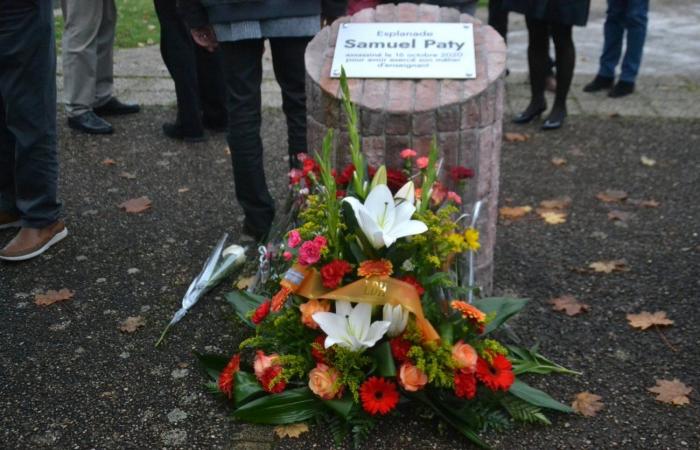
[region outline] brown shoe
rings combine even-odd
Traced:
[[[13,240],[0,251],[0,260],[13,261],[21,261],[33,258],[43,253],[53,245],[66,237],[68,232],[62,220],[58,220],[53,224],[41,229],[22,227]]]
[[[19,227],[21,226],[20,217],[19,215],[7,212],[0,211],[0,230],[8,228]]]

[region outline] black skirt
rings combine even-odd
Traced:
[[[537,19],[549,22],[570,25],[585,26],[588,18],[590,6],[590,0],[503,0],[503,9],[510,11],[521,13],[530,18]]]

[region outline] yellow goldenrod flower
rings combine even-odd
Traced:
[[[466,241],[468,249],[472,251],[478,251],[480,247],[479,238],[479,231],[472,227],[470,227],[464,231],[464,237]]]

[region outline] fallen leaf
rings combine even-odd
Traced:
[[[548,304],[549,303],[553,305],[552,308],[557,311],[563,311],[566,315],[570,316],[574,316],[587,311],[591,308],[588,304],[581,303],[574,297],[570,295],[565,295],[560,297],[549,300]]]
[[[651,392],[657,394],[656,400],[662,402],[677,405],[684,405],[690,403],[688,395],[692,392],[693,388],[687,386],[678,379],[673,379],[672,381],[656,379],[657,385],[646,389]]]
[[[551,159],[551,163],[555,166],[560,167],[564,165],[566,165],[567,162],[566,159],[559,157],[554,157]]]
[[[136,177],[134,174],[124,171],[120,173],[119,176],[120,177],[127,179],[135,179]]]
[[[603,409],[604,405],[601,401],[602,397],[588,392],[582,392],[575,395],[574,401],[572,403],[572,408],[581,415],[588,417],[594,417],[599,411]]]
[[[612,203],[621,202],[628,198],[628,193],[624,191],[618,190],[608,190],[599,193],[595,196],[601,201],[607,203]]]
[[[590,263],[588,267],[594,271],[594,272],[605,273],[620,272],[629,271],[629,270],[624,259],[617,260],[597,261],[596,262]]]
[[[252,276],[248,277],[243,277],[239,279],[236,283],[236,287],[239,289],[247,289],[254,282],[256,277],[255,276]]]
[[[503,207],[499,209],[499,214],[501,218],[505,220],[515,220],[523,217],[532,211],[532,207],[528,206],[517,206],[515,207]]]
[[[659,202],[653,199],[648,199],[650,200],[642,200],[638,202],[638,206],[645,208],[656,208],[660,206]]]
[[[112,166],[116,164],[116,161],[110,158],[107,158],[102,161],[102,163],[103,165],[108,166]]]
[[[614,119],[621,117],[620,113],[614,112],[609,114],[609,118]]]
[[[185,193],[189,191],[191,189],[187,187],[183,187],[178,189],[178,193]]]
[[[561,197],[549,200],[544,200],[540,202],[540,207],[546,209],[562,210],[567,208],[572,204],[572,200],[569,196]]]
[[[658,311],[654,313],[644,311],[638,314],[627,314],[626,318],[629,322],[630,326],[644,330],[653,326],[670,326],[675,322],[667,318],[665,311]]]
[[[524,142],[530,139],[530,135],[525,133],[509,132],[504,133],[504,137],[506,141],[511,143],[518,142]]]
[[[230,149],[227,145],[224,150],[224,152],[226,155],[230,155],[231,153]]]
[[[567,215],[565,212],[555,211],[540,211],[538,213],[543,220],[547,223],[553,225],[561,224],[566,222]]]
[[[656,160],[649,158],[643,155],[642,155],[640,159],[641,163],[646,166],[651,167],[655,165],[656,165]]]
[[[128,333],[134,333],[138,329],[146,325],[145,319],[141,316],[131,316],[121,322],[118,328],[121,332]]]
[[[119,208],[123,209],[126,213],[140,213],[145,211],[151,208],[152,204],[151,200],[146,196],[142,196],[142,197],[131,199],[124,202],[119,205]]]
[[[287,437],[292,438],[298,438],[302,434],[309,431],[308,425],[304,423],[295,423],[297,424],[282,425],[275,427],[274,431],[277,436],[281,438]]]
[[[632,215],[631,213],[619,210],[611,210],[608,214],[608,219],[612,221],[616,221],[627,222],[630,218]]]
[[[55,303],[60,301],[64,301],[73,298],[75,292],[65,288],[55,291],[57,290],[49,290],[45,293],[35,295],[35,299],[34,303],[39,306],[47,306]]]

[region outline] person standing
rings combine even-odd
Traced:
[[[52,4],[48,1],[24,0],[3,0],[0,12],[0,229],[20,227],[19,233],[0,251],[0,260],[23,261],[39,255],[67,236],[67,229],[60,218],[61,206],[57,199],[57,185],[58,169],[56,131],[56,59]]]
[[[265,38],[269,40],[274,72],[282,91],[283,109],[287,123],[289,166],[298,165],[296,155],[307,151],[306,130],[306,107],[304,53],[309,40],[320,30],[323,3],[325,17],[338,17],[346,11],[346,2],[341,0],[219,0],[215,2],[196,0],[179,0],[178,5],[191,30],[196,43],[212,51],[219,46],[222,54],[225,80],[228,98],[228,128],[227,139],[231,154],[237,199],[245,213],[243,232],[260,240],[269,232],[275,212],[274,202],[268,190],[264,172],[262,143],[260,134],[261,122],[261,102],[262,58]]]
[[[554,105],[541,128],[545,130],[557,129],[562,126],[567,115],[566,102],[573,76],[575,64],[575,48],[572,35],[573,25],[584,26],[587,22],[591,0],[545,0],[534,2],[530,0],[504,0],[503,7],[507,10],[525,14],[528,33],[528,59],[531,93],[531,99],[527,108],[513,119],[514,123],[522,124],[530,122],[541,115],[547,108],[545,97],[546,80],[549,64],[549,38],[553,39],[555,50],[556,84]]]
[[[160,49],[163,60],[174,82],[177,100],[177,114],[174,123],[165,123],[162,128],[167,137],[188,142],[199,142],[205,140],[204,127],[214,131],[225,131],[227,118],[224,81],[219,51],[209,52],[194,43],[188,28],[179,14],[174,0],[154,0],[154,5],[160,24]]]
[[[68,118],[68,125],[73,129],[92,134],[109,134],[113,132],[113,126],[100,116],[136,113],[140,110],[139,105],[123,103],[113,95],[113,51],[117,13],[114,0],[61,0],[64,22],[62,49],[65,105]]]
[[[634,92],[636,80],[641,64],[643,49],[646,36],[648,19],[649,0],[608,0],[608,5],[604,27],[604,41],[603,50],[600,58],[598,75],[582,89],[586,92],[595,92],[610,89],[608,96],[613,98],[626,96]],[[615,85],[615,70],[620,61],[625,31],[626,33],[626,48],[622,63],[620,76],[618,81]]]

